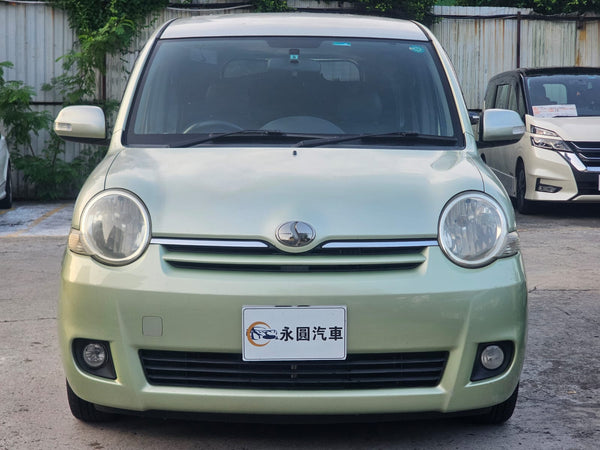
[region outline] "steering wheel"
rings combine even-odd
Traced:
[[[195,133],[224,133],[229,132],[240,131],[244,129],[236,124],[227,121],[217,120],[207,120],[190,124],[183,132],[184,134]]]

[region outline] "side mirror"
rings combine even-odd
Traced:
[[[469,110],[468,112],[471,126],[472,125],[478,125],[480,120],[481,114],[481,110]]]
[[[515,111],[500,109],[488,109],[481,113],[480,132],[480,141],[487,143],[513,143],[519,141],[525,132],[525,126],[519,115]]]
[[[107,145],[105,116],[102,109],[96,106],[81,105],[79,106],[69,106],[62,109],[57,116],[54,122],[54,131],[64,140],[83,143],[103,145]]]

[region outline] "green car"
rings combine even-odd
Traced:
[[[524,356],[526,334],[527,292],[512,206],[504,189],[478,156],[470,117],[450,62],[434,36],[418,23],[381,18],[319,14],[255,14],[210,16],[170,21],[157,30],[142,51],[129,80],[111,138],[107,138],[104,113],[95,106],[71,106],[60,111],[53,129],[68,141],[110,143],[106,157],[89,177],[76,202],[63,268],[59,309],[59,335],[71,412],[82,421],[106,421],[121,413],[165,416],[187,414],[200,417],[275,420],[434,413],[466,413],[488,423],[504,423],[514,411]],[[483,141],[513,142],[523,136],[523,123],[514,111],[488,110],[479,120]]]

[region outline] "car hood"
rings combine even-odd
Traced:
[[[600,141],[600,116],[588,117],[572,117],[550,118],[537,118],[529,116],[529,123],[556,132],[563,140],[570,141]]]
[[[138,195],[148,208],[151,218],[153,237],[172,237],[244,239],[262,239],[277,245],[274,232],[287,221],[302,221],[313,225],[317,235],[315,244],[331,239],[376,239],[435,237],[440,212],[448,200],[461,191],[483,189],[482,175],[465,151],[434,151],[302,148],[296,149],[219,148],[163,149],[126,148],[116,157],[106,175],[105,188],[125,188]]]

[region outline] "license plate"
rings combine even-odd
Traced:
[[[342,360],[346,358],[346,306],[244,306],[242,310],[243,324],[242,330],[243,356],[243,361],[323,360]]]

